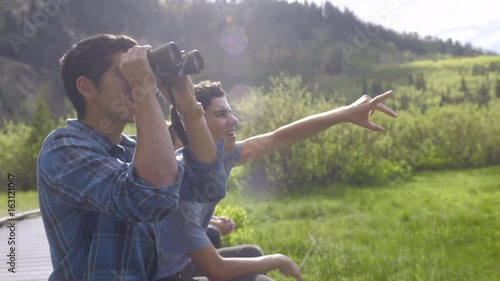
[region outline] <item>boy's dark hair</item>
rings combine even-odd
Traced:
[[[194,85],[195,94],[196,100],[202,104],[204,110],[206,110],[211,104],[213,98],[221,97],[225,97],[226,95],[225,91],[223,90],[220,81],[214,81],[206,80]],[[171,125],[177,136],[185,147],[189,144],[187,136],[176,109],[173,107],[170,108]]]
[[[79,121],[84,118],[86,103],[84,98],[79,92],[76,85],[77,78],[81,76],[85,76],[94,83],[99,90],[103,73],[109,68],[112,63],[112,57],[119,52],[126,52],[128,49],[137,44],[135,40],[125,35],[100,34],[80,41],[69,49],[59,60],[61,68],[61,76],[67,95],[76,109]]]

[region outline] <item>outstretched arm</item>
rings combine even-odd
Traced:
[[[223,281],[230,280],[243,275],[250,274],[266,273],[273,270],[279,269],[284,276],[291,276],[298,281],[302,281],[301,268],[285,255],[279,254],[267,255],[258,257],[244,258],[235,257],[235,258],[222,258],[211,244],[203,248],[188,255],[192,260],[210,280],[216,280]]]
[[[309,116],[279,128],[275,131],[260,135],[255,136],[242,141],[242,151],[237,165],[241,165],[253,160],[261,158],[279,149],[286,147],[304,140],[334,125],[345,122],[349,122],[374,131],[383,131],[382,127],[371,122],[370,117],[376,110],[380,111],[392,117],[397,117],[397,114],[391,109],[382,103],[386,99],[393,95],[391,90],[385,93],[372,98],[366,95],[361,97],[355,102],[349,106],[345,106],[325,112]]]

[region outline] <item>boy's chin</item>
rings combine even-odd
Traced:
[[[236,138],[234,137],[225,137],[224,140],[224,149],[227,150],[232,150],[236,148]]]

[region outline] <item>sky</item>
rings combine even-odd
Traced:
[[[496,0],[327,0],[342,11],[345,6],[354,13],[361,20],[380,24],[385,27],[401,32],[417,32],[421,36],[430,35],[445,39],[451,38],[464,43],[470,43],[474,46],[500,53],[500,1]],[[326,0],[307,0],[313,2],[322,5]],[[289,2],[296,2],[296,0],[289,0]]]

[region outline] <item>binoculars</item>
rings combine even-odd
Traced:
[[[196,50],[193,50],[186,53],[185,51],[180,49],[174,42],[170,42],[148,52],[147,57],[151,67],[158,79],[161,78],[177,77],[198,74],[202,72],[204,68],[204,61],[200,52]]]

